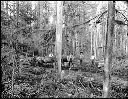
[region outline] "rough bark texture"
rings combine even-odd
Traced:
[[[92,26],[92,22],[90,28],[91,38],[91,57],[93,54],[93,37],[94,35],[92,30],[91,32],[91,30],[93,27]]]
[[[115,6],[113,1],[109,1],[108,4],[108,18],[107,22],[108,20],[107,26],[108,24],[107,28],[106,41],[106,43],[105,60],[104,73],[105,71],[104,77],[105,75],[104,79],[103,88],[103,93],[104,91],[103,96],[104,98],[108,98],[109,97],[110,87],[110,82],[111,78],[110,71],[111,73],[110,69],[111,71],[112,59],[112,55],[113,41],[114,28],[114,24],[115,14],[114,15],[115,11]]]
[[[62,21],[63,23],[62,16],[62,12],[63,2],[61,1],[57,1],[57,17],[56,30],[56,41],[57,55],[56,53],[57,57],[58,68],[58,72],[60,76],[61,79],[61,61],[62,47],[62,23],[63,25]]]
[[[97,47],[98,49],[97,43],[98,37],[97,33],[98,33],[96,30],[95,24],[93,27],[94,31],[93,30],[94,34],[94,55],[96,59],[97,57]]]
[[[79,43],[78,38],[78,34],[76,32],[75,36],[76,42],[76,56],[79,56]]]
[[[14,91],[13,93],[14,89],[14,83],[15,71],[17,67],[18,69],[17,64],[18,60],[17,59],[18,55],[17,54],[17,46],[18,42],[16,37],[16,41],[14,42],[16,42],[15,49],[15,54],[13,58],[13,64],[12,77],[12,97],[13,95]],[[16,20],[17,28],[18,30],[18,26],[19,14],[19,0],[18,2],[17,0],[16,5],[17,13],[16,11],[17,15]]]

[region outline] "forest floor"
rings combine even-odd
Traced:
[[[103,72],[102,68],[99,69],[92,66],[93,67],[91,67],[85,63],[83,63],[82,66],[76,66],[80,68],[79,69],[69,70],[62,70],[62,78],[64,79],[58,79],[57,72],[53,69],[55,68],[32,67],[27,67],[23,69],[21,74],[17,75],[14,86],[14,97],[32,98],[47,98],[51,97],[56,98],[100,98],[102,97],[103,89]],[[123,65],[120,61],[118,64],[119,65],[120,63],[121,65],[120,69],[118,66],[112,70],[111,77],[111,90],[110,97],[115,98],[121,98],[128,97],[128,69],[127,59],[124,63],[124,60],[121,61],[123,61]],[[4,97],[7,97],[7,94],[5,94]],[[118,65],[116,64],[115,63],[113,64]]]

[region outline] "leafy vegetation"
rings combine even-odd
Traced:
[[[72,67],[68,66],[68,62],[63,64],[61,75],[62,75],[63,79],[59,78],[57,70],[58,69],[57,65],[56,48],[56,20],[56,14],[55,1],[52,6],[49,1],[39,1],[34,10],[32,4],[28,1],[1,1],[1,57],[2,79],[2,89],[3,89],[1,97],[4,98],[69,98],[101,98],[103,93],[104,67],[102,63],[100,57],[104,57],[104,48],[105,44],[101,42],[104,42],[107,28],[106,22],[107,8],[104,3],[99,12],[102,14],[97,15],[97,10],[100,4],[96,2],[86,1],[63,1],[63,13],[64,25],[62,33],[62,58],[66,58],[71,52],[74,57]],[[126,6],[125,13],[119,12],[121,7],[116,7],[116,19],[115,32],[114,30],[115,36],[112,58],[111,77],[110,97],[115,98],[124,98],[128,97],[128,61],[128,55],[127,22],[127,17],[123,17],[128,14],[126,12],[128,8]],[[90,58],[94,49],[97,56],[94,64]],[[83,62],[80,66],[79,62],[80,58],[79,52],[84,52],[84,57]],[[53,18],[53,22],[49,22],[51,16]],[[54,57],[48,57],[52,53]],[[123,6],[127,5],[126,1]]]

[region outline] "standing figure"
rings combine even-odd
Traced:
[[[51,62],[54,63],[56,61],[55,56],[53,53],[50,53],[49,56]]]
[[[83,59],[84,57],[83,52],[80,52],[80,65],[82,65]]]
[[[67,60],[68,60],[70,68],[73,64],[73,56],[70,52],[69,56],[67,56]]]
[[[54,56],[53,53],[50,53],[49,56],[50,58]]]
[[[37,58],[36,56],[37,64],[39,67],[43,66],[44,61],[43,58],[44,57],[38,56]]]
[[[62,62],[62,66],[67,66],[68,61],[69,63],[68,56],[67,57],[63,56],[61,60]]]
[[[36,61],[36,56],[34,56],[30,63],[31,65],[32,66],[36,66],[37,60]]]
[[[20,55],[19,59],[20,57],[20,62],[23,62],[25,58],[24,55]]]
[[[93,54],[91,57],[91,61],[92,65],[95,65],[95,56]]]

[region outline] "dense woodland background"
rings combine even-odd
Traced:
[[[40,98],[49,97],[71,97],[69,98],[81,97],[85,98],[90,97],[107,97],[128,97],[128,43],[128,3],[125,1],[118,1],[114,2],[104,1],[97,2],[99,1],[37,1],[33,6],[31,1],[1,1],[1,56],[2,80],[3,90],[1,96],[3,98],[8,97],[12,98],[17,97],[27,97],[25,98],[36,97]],[[56,60],[55,64],[51,64],[56,68],[47,68],[36,66],[31,66],[30,64],[31,58],[35,56],[48,58],[49,53],[53,53],[54,57]],[[65,71],[61,68],[58,67],[61,66],[61,59],[69,54],[72,53],[74,57],[74,62],[75,66],[80,68],[79,70],[71,71]],[[107,75],[106,68],[107,66],[112,68],[107,69],[112,71],[108,72],[111,76],[110,87],[111,93],[105,96],[104,84],[102,83],[105,79],[103,75]],[[80,67],[79,63],[80,53],[81,51],[84,54],[83,63]],[[108,58],[109,62],[106,61],[107,57],[107,50],[111,47],[111,58]],[[99,65],[92,65],[90,57],[95,55],[95,62]],[[109,16],[114,18],[112,25],[108,24],[110,23]],[[57,76],[59,72],[61,76],[61,79]],[[111,34],[111,26],[113,26],[113,31]],[[21,60],[22,56],[24,57],[22,63]],[[111,11],[115,11],[112,15]],[[112,43],[112,47],[108,45]],[[105,66],[100,66],[100,64],[103,65]],[[105,76],[106,78],[109,76]],[[109,38],[110,36],[111,40]]]

